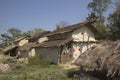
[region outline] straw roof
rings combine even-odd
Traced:
[[[51,47],[60,46],[70,42],[71,41],[73,40],[71,39],[64,39],[60,40],[56,40],[52,41],[43,42],[39,44],[38,44],[35,46],[33,47]]]
[[[20,42],[18,41],[25,39],[27,39],[31,36],[23,36],[25,37],[21,37],[15,40],[14,42]]]
[[[5,52],[9,51],[15,48],[17,48],[17,45],[11,45],[6,47],[2,50]]]
[[[104,73],[106,70],[106,75],[109,76],[113,77],[117,77],[119,76],[120,78],[120,41],[113,42],[111,41],[102,41],[102,43],[98,44],[90,49],[90,50],[87,51],[83,54],[79,56],[79,57],[75,62],[75,64],[80,65],[78,66],[86,67],[87,70],[91,71],[96,70],[100,71]]]
[[[46,35],[47,36],[51,36],[52,35],[65,33],[73,31],[81,27],[87,26],[89,29],[95,33],[99,33],[98,32],[96,28],[92,26],[90,22],[85,21],[85,22],[72,25],[61,28],[58,28],[52,32]]]
[[[24,45],[17,48],[17,50],[22,50],[20,51],[25,50],[29,50],[36,44],[34,43],[28,43]]]
[[[30,40],[37,39],[41,37],[46,34],[50,33],[50,31],[42,31],[44,32],[40,32],[36,34],[29,38],[28,39]]]

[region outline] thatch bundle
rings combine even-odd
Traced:
[[[85,53],[80,56],[79,57],[75,62],[75,64],[76,64],[84,68],[84,70],[88,71],[92,71],[97,70],[102,72],[106,72],[106,75],[112,77],[119,77],[120,75],[120,41],[112,42],[114,41],[103,41],[101,42],[85,52]]]

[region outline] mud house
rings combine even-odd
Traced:
[[[28,43],[28,39],[27,38],[31,37],[29,36],[24,36],[26,37],[22,37],[16,40],[10,45],[5,47],[3,50],[5,54],[5,55],[16,56],[17,54],[16,49],[17,51],[17,48],[24,45],[24,44]]]
[[[32,47],[38,43],[44,42],[44,41],[48,40],[47,37],[42,37],[45,35],[49,33],[51,31],[45,31],[37,33],[36,34],[28,38],[27,39],[29,43],[23,45],[18,47],[17,50],[17,52],[18,56],[17,54],[18,58],[26,58],[31,56],[35,56],[35,49],[33,48]]]
[[[13,56],[13,57],[16,56],[16,49],[19,47],[16,45],[10,45],[6,47],[3,49],[4,54],[6,55]]]
[[[47,31],[41,32],[36,34],[32,36],[21,38],[15,41],[14,40],[14,45],[12,45],[4,49],[5,53],[6,54],[12,56],[17,56],[19,58],[26,58],[30,56],[40,55],[43,56],[50,57],[53,63],[63,64],[62,63],[74,62],[78,57],[79,56],[85,52],[85,51],[91,47],[96,44],[95,36],[98,32],[91,24],[90,22],[83,22],[81,23],[80,23],[68,26],[62,28],[58,28],[55,30],[51,32]]]
[[[95,39],[95,35],[98,31],[92,26],[90,22],[82,22],[84,23],[80,23],[68,26],[62,28],[58,28],[52,32],[48,34],[44,35],[49,39],[45,41],[38,44],[34,46],[36,54],[37,55],[47,56],[50,57],[53,63],[62,63],[73,62],[75,60],[88,49],[94,45],[96,41]]]

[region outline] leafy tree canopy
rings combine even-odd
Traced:
[[[97,15],[99,19],[101,21],[103,21],[104,17],[103,18],[103,13],[108,9],[109,5],[110,3],[111,5],[111,0],[94,0],[88,4],[87,8],[93,13],[95,13],[96,17]]]
[[[5,33],[1,34],[1,38],[0,39],[4,45],[7,45],[12,44],[13,41],[21,37],[22,35],[22,34],[21,30],[20,30],[16,28],[10,28],[10,30],[9,28],[7,32],[9,33]]]
[[[111,0],[91,0],[93,1],[89,3],[87,7],[88,9],[89,11],[90,9],[90,14],[88,14],[88,17],[86,19],[90,22],[95,22],[93,25],[97,28],[100,33],[97,37],[97,39],[106,39],[107,38],[107,34],[106,29],[107,28],[105,24],[104,25],[105,20],[105,16],[104,18],[103,13],[107,11],[108,8],[111,3]]]
[[[110,33],[111,33],[110,39],[115,40],[120,39],[120,0],[117,2],[116,3],[116,10],[112,13],[110,14],[108,19],[110,28],[111,29]]]

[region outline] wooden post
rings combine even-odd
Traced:
[[[84,33],[82,34],[83,36],[83,43],[84,41]]]
[[[87,46],[87,50],[89,47],[89,37],[88,35]]]

